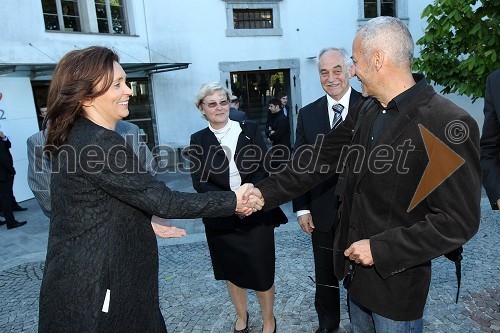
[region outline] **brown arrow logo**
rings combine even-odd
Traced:
[[[418,124],[425,146],[426,152],[429,158],[429,162],[426,168],[415,193],[409,206],[407,212],[409,212],[430,194],[435,189],[456,171],[465,161],[465,160],[451,149],[422,125]]]

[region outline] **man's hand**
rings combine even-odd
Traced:
[[[151,219],[151,224],[154,232],[158,237],[163,238],[179,238],[184,236],[187,234],[185,230],[174,226],[171,224],[170,220],[161,218],[153,215]]]
[[[262,207],[265,203],[265,200],[262,195],[262,194],[259,189],[253,186],[247,188],[243,194],[242,198],[243,202],[246,202],[256,198],[259,199],[262,204]]]
[[[500,210],[500,198],[498,199],[497,200],[497,206]]]
[[[302,215],[297,217],[298,223],[301,227],[307,234],[311,235],[315,227],[313,222],[312,215],[309,213]]]
[[[370,266],[374,264],[373,258],[371,252],[370,243],[370,239],[364,239],[353,243],[349,248],[344,251],[345,256],[349,257],[349,259],[365,266]]]
[[[236,212],[241,216],[248,216],[257,211],[262,209],[264,202],[263,198],[258,189],[254,188],[253,184],[246,183],[239,187],[235,192],[237,199],[237,203]],[[255,190],[258,192],[251,192]],[[249,194],[245,196],[248,192]]]

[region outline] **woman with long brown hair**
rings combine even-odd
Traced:
[[[52,158],[51,201],[52,210],[47,255],[40,294],[39,317],[39,332],[167,332],[159,306],[158,293],[158,248],[150,222],[151,215],[167,218],[189,218],[231,215],[237,210],[246,214],[261,208],[263,203],[256,198],[251,201],[253,208],[244,208],[239,199],[241,190],[200,194],[175,192],[151,176],[141,166],[132,150],[114,129],[117,122],[128,115],[128,106],[131,90],[126,84],[126,74],[118,62],[118,56],[108,48],[95,46],[80,50],[71,51],[63,57],[55,69],[48,97],[48,110],[44,125],[48,130],[45,151]]]

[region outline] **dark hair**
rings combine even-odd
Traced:
[[[280,91],[279,93],[278,91],[277,98],[280,99],[284,97],[289,95],[288,94],[288,93],[284,91]]]
[[[276,106],[276,105],[280,107],[281,109],[282,105],[280,99],[275,97],[276,98],[271,98],[268,103],[268,104],[272,104]]]
[[[99,46],[92,46],[84,49],[71,51],[64,55],[57,65],[54,71],[52,81],[49,88],[47,100],[47,114],[43,123],[43,129],[48,128],[45,150],[56,156],[60,146],[66,143],[68,135],[76,120],[82,113],[82,101],[93,99],[104,94],[112,84],[114,72],[114,63],[119,61],[118,55],[111,49]]]

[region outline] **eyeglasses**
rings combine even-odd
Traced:
[[[225,106],[229,105],[229,100],[225,100],[223,101],[218,102],[220,103],[215,102],[205,103],[203,102],[201,103],[207,105],[208,108],[214,108],[218,106],[216,105]]]
[[[350,262],[349,266],[349,270],[348,274],[344,277],[343,281],[343,285],[345,289],[349,289],[351,285],[354,278],[355,271],[358,264],[351,262]]]

